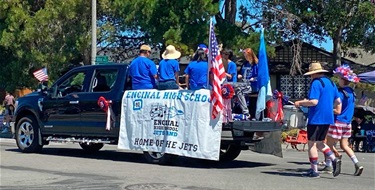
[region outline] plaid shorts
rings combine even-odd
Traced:
[[[351,126],[350,122],[349,124],[337,121],[336,120],[335,124],[329,126],[328,135],[329,136],[335,139],[350,138],[351,136]]]

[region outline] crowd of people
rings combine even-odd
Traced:
[[[168,45],[162,55],[162,59],[157,68],[155,63],[148,58],[151,54],[151,47],[148,45],[141,45],[139,56],[130,63],[130,74],[133,90],[146,89],[157,89],[161,90],[174,89],[187,89],[191,90],[210,89],[210,81],[213,75],[208,72],[208,47],[204,44],[199,44],[196,50],[184,72],[185,80],[185,84],[180,84],[179,75],[180,70],[179,65],[179,60],[181,53],[172,45]],[[225,72],[225,83],[229,83],[234,86],[235,93],[238,100],[238,106],[236,106],[242,110],[240,112],[248,119],[255,115],[255,109],[249,110],[251,104],[255,105],[256,100],[245,98],[245,94],[252,94],[256,95],[258,91],[258,87],[256,81],[257,77],[258,59],[252,49],[248,48],[242,51],[243,52],[244,62],[238,72],[237,65],[234,60],[234,54],[232,50],[227,48],[223,49],[221,47],[220,52]],[[228,122],[233,121],[232,114],[232,99],[224,99],[224,122]]]

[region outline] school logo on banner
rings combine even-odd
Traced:
[[[219,159],[221,132],[221,118],[211,119],[210,100],[209,102],[210,90],[199,90],[195,91],[183,90],[167,90],[163,91],[153,90],[135,90],[125,92],[122,101],[122,107],[120,129],[120,134],[118,148],[123,149],[162,152],[191,157],[215,160]]]

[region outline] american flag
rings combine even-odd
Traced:
[[[210,25],[210,29],[209,50],[208,59],[210,63],[210,72],[211,72],[213,76],[212,87],[211,95],[212,113],[212,118],[214,119],[220,114],[223,109],[223,101],[221,89],[221,85],[225,77],[225,72],[224,67],[222,63],[222,59],[219,51],[219,47],[216,38],[214,31],[214,27],[211,20]]]
[[[33,72],[34,77],[39,81],[41,82],[44,81],[48,81],[48,77],[47,70],[46,68],[41,68],[43,69],[40,69],[36,71]]]

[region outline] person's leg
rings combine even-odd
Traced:
[[[243,114],[248,115],[249,115],[249,111],[247,105],[245,97],[242,91],[243,91],[242,86],[236,86],[235,88],[235,92],[237,96],[239,104]]]
[[[168,88],[166,84],[166,82],[159,82],[157,85],[157,89],[160,90],[166,90]]]
[[[303,175],[305,175],[309,177],[319,177],[318,168],[318,153],[316,145],[317,133],[317,126],[315,125],[308,125],[307,128],[308,146],[308,155],[311,169],[310,167],[310,171]]]
[[[333,171],[334,178],[340,174],[341,170],[341,160],[337,159],[332,151],[328,145],[327,145],[323,142],[325,139],[326,138],[329,127],[329,125],[321,125],[317,126],[318,129],[316,133],[317,133],[317,140],[316,145],[318,149],[326,155],[326,157],[332,161]]]
[[[4,118],[6,124],[5,125],[1,133],[7,133],[9,132],[10,124],[10,112],[8,108],[6,108]]]
[[[167,82],[168,89],[179,89],[179,87],[176,82],[177,81],[172,80]]]
[[[349,146],[349,143],[348,138],[342,138],[340,142],[340,146],[346,153],[350,158],[355,166],[355,171],[354,175],[356,176],[360,176],[361,175],[363,171],[363,167],[359,162],[356,156],[353,151]]]

